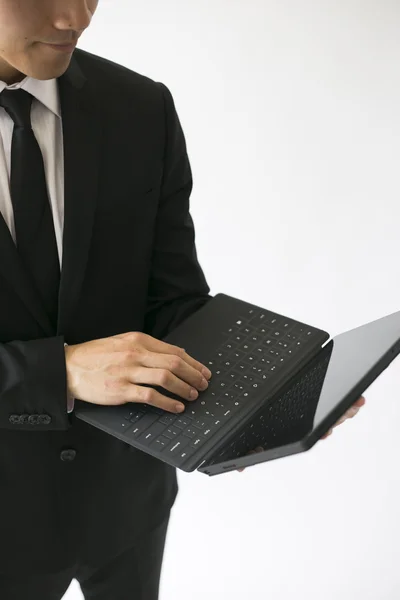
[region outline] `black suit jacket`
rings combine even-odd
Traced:
[[[67,414],[64,342],[76,344],[125,332],[142,331],[160,339],[212,297],[196,255],[193,223],[189,211],[192,177],[184,136],[171,94],[167,86],[94,55],[76,49],[68,71],[58,80],[62,109],[65,162],[65,211],[62,270],[57,331],[53,330],[39,298],[29,284],[7,226],[0,216],[0,573],[17,574],[63,569],[79,560],[92,564],[102,562],[131,545],[142,530],[159,522],[173,505],[178,489],[175,469]],[[61,452],[67,448],[77,451],[73,461],[61,461]]]

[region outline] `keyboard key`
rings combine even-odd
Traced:
[[[237,400],[240,402],[240,401],[248,403],[252,395],[247,391],[244,391],[239,395]]]
[[[233,388],[238,392],[243,391],[245,386],[245,384],[240,380],[233,385]]]
[[[232,402],[237,396],[237,391],[235,390],[229,390],[225,392],[222,397],[227,402]]]
[[[149,413],[143,415],[140,420],[139,422],[141,427],[146,428],[147,428],[159,419],[159,415],[153,413],[151,412],[147,412]]]
[[[244,383],[251,384],[254,382],[254,376],[249,374],[243,374],[242,378],[246,382]]]
[[[128,420],[129,421],[136,416],[137,416],[138,412],[137,410],[130,410],[124,415],[124,419]]]
[[[242,364],[247,364],[249,365],[256,364],[260,357],[255,354],[249,354],[248,356],[244,357]]]
[[[185,461],[195,453],[197,449],[197,447],[193,447],[189,445],[179,454],[179,459],[183,462]]]
[[[132,415],[130,419],[130,422],[133,424],[140,420],[144,415],[144,413],[140,413],[132,414],[131,412]]]
[[[242,360],[246,355],[246,353],[241,350],[237,349],[236,348],[230,357],[232,361],[238,362]]]
[[[242,334],[238,334],[240,335],[234,335],[233,337],[233,341],[239,343],[244,343],[246,336]]]
[[[191,440],[188,438],[180,437],[180,439],[179,440],[175,440],[166,448],[165,453],[169,455],[178,455],[185,447],[189,445]]]
[[[255,314],[255,316],[251,319],[249,323],[250,327],[257,328],[268,321],[267,320],[266,318],[267,316],[265,312],[260,312],[262,313]]]
[[[121,420],[115,419],[112,423],[113,430],[118,431],[116,432],[122,433],[129,430],[132,426],[132,423],[122,418]]]
[[[307,340],[309,339],[313,336],[313,332],[311,330],[307,329],[300,328],[299,331],[299,335],[301,339]]]
[[[224,353],[224,351],[228,353],[229,354],[235,351],[238,345],[238,343],[233,340],[227,343],[222,346],[222,350]]]
[[[215,411],[214,409],[211,411],[205,411],[205,416],[212,419],[216,417]]]
[[[225,371],[225,372],[229,370],[233,365],[233,361],[228,360],[223,363],[223,367]]]
[[[291,341],[293,341],[297,340],[297,336],[293,333],[288,333],[290,332],[286,333],[285,339],[287,339]]]
[[[196,437],[192,442],[189,447],[195,448],[196,449],[200,447],[206,442],[206,438]]]
[[[232,383],[234,382],[239,378],[239,374],[233,371],[229,373],[228,372],[227,379]]]
[[[197,417],[197,414],[191,415],[193,414],[188,414],[188,411],[185,411],[185,418],[187,418],[189,420],[189,424],[193,423],[193,419],[194,421]]]
[[[135,439],[139,437],[147,428],[147,426],[143,427],[142,425],[141,427],[141,420],[140,420],[134,425],[131,424],[131,427],[127,433],[127,438],[133,438]]]
[[[174,424],[175,426],[181,428],[179,429],[184,429],[191,423],[191,419],[184,418],[180,417]],[[203,404],[203,402],[200,403]]]
[[[150,444],[154,439],[159,437],[165,429],[165,424],[158,422],[159,423],[154,423],[151,427],[147,429],[138,437],[138,441],[139,441],[145,444]]]
[[[189,438],[193,438],[197,436],[198,434],[198,430],[192,427],[188,427],[187,429],[182,432],[182,435]]]
[[[176,418],[175,416],[170,415],[166,415],[159,419],[160,422],[166,424],[164,425],[168,425],[172,423],[173,423]]]
[[[197,428],[198,429],[204,429],[208,427],[210,423],[210,419],[204,418],[202,418],[197,420],[192,423],[193,427]]]
[[[170,439],[163,436],[160,436],[160,437],[153,441],[152,445],[151,443],[151,448],[160,452],[164,450],[170,443]]]
[[[268,358],[264,356],[260,358],[259,359],[257,364],[265,366],[265,367],[271,364],[273,361],[270,356]]]
[[[256,334],[257,335],[251,335],[250,338],[250,343],[254,343],[257,344],[261,343],[262,339],[262,337],[261,336]]]
[[[290,343],[289,341],[285,340],[285,338],[283,339],[278,341],[277,346],[282,348],[285,349],[289,347]]]
[[[164,431],[163,435],[169,438],[169,439],[173,439],[178,435],[182,433],[182,430],[179,428],[175,426],[171,426],[166,430]]]

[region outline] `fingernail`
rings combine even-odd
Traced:
[[[185,406],[182,404],[176,404],[175,406],[176,412],[178,412],[179,413],[184,411],[185,410]]]
[[[199,395],[197,390],[193,389],[190,392],[190,397],[191,399],[195,399],[198,398],[198,394]]]
[[[203,368],[202,370],[202,374],[208,379],[210,379],[212,375],[211,371],[207,368]]]
[[[204,391],[209,387],[209,384],[207,380],[205,379],[204,379],[201,381],[200,388],[203,392]]]

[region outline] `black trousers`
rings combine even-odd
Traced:
[[[74,578],[79,582],[85,600],[158,600],[160,579],[167,531],[170,517],[170,512],[163,522],[150,532],[145,532],[135,543],[133,547],[119,555],[107,564],[96,567],[89,567],[78,564],[72,568],[57,574],[45,575],[37,575],[28,579],[0,577],[0,598],[6,600],[61,600],[68,589]]]

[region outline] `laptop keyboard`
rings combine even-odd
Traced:
[[[260,387],[271,381],[283,367],[295,359],[296,355],[310,344],[314,344],[314,337],[321,331],[312,327],[262,309],[255,308],[249,309],[245,308],[223,333],[223,340],[209,361],[203,361],[213,373],[208,389],[200,394],[198,400],[191,402],[178,398],[186,407],[185,412],[176,415],[149,405],[137,404],[128,404],[125,415],[122,411],[119,429],[126,441],[135,440],[135,446],[152,449],[175,457],[174,462],[179,465],[184,462],[200,448],[257,395]],[[170,397],[177,398],[161,388],[161,392]]]
[[[232,442],[224,447],[208,464],[213,464],[243,456],[258,446],[268,449],[296,442],[304,438],[313,428],[314,419],[327,370],[331,356],[331,352],[327,355],[323,355],[314,366],[305,371],[301,376],[296,376],[289,388],[282,394],[274,396],[270,403],[257,412],[247,424],[242,433],[238,434]]]

